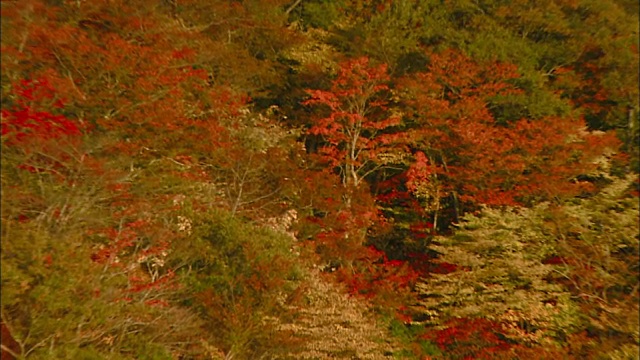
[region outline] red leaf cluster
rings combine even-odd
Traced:
[[[421,337],[435,342],[441,350],[452,358],[461,359],[493,359],[500,354],[508,353],[513,346],[502,334],[501,324],[482,318],[463,318],[450,320],[447,324],[445,329],[428,332]]]
[[[2,109],[1,135],[6,138],[6,144],[13,146],[31,144],[36,144],[63,137],[73,137],[82,135],[81,126],[76,122],[68,119],[62,115],[56,115],[46,110],[39,110],[50,108],[59,109],[65,106],[61,99],[55,99],[55,91],[46,79],[23,80],[13,86],[13,91],[16,98],[13,110]]]

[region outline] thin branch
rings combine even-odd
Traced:
[[[15,338],[14,334],[16,334],[11,324],[7,322],[7,316],[6,316],[4,311],[3,310],[0,316],[2,320],[2,322],[8,330],[11,335],[20,348],[21,355],[25,353],[25,345],[31,333],[30,328],[24,340],[20,341],[20,340]],[[2,345],[3,347],[4,349],[4,345]]]
[[[47,341],[54,338],[54,335],[50,335],[41,341],[36,344],[30,349],[25,353],[24,358],[27,358],[31,352],[40,347],[44,346]]]
[[[3,344],[0,344],[0,348],[4,351],[8,353],[14,357],[15,359],[20,358],[20,355],[17,353],[13,351],[9,348]]]
[[[106,113],[104,117],[108,119],[114,117],[120,113],[125,110],[129,110],[158,101],[168,94],[174,88],[170,88],[157,94],[153,96],[148,100],[147,100],[134,104],[125,105],[114,111],[110,111],[107,115]]]
[[[280,187],[270,193],[248,201],[240,202],[239,205],[246,205],[254,203],[259,201],[273,196],[278,193],[281,189]]]
[[[287,16],[303,1],[301,0],[297,0],[285,11],[285,15],[287,15]]]

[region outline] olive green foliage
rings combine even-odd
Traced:
[[[268,228],[253,226],[232,217],[227,212],[211,211],[205,213],[184,215],[191,219],[193,231],[182,243],[178,244],[168,262],[179,269],[178,274],[185,286],[183,302],[195,308],[205,321],[204,329],[209,336],[208,342],[223,350],[226,354],[247,359],[262,356],[274,356],[280,351],[287,352],[286,345],[278,341],[285,341],[278,330],[279,324],[287,321],[292,314],[286,305],[292,293],[298,288],[304,272],[295,264],[296,259],[291,250],[293,245],[291,238]]]
[[[2,318],[20,347],[16,354],[25,358],[42,359],[94,359],[99,358],[122,359],[150,357],[156,359],[171,359],[173,351],[185,351],[192,333],[198,328],[199,322],[194,313],[182,306],[174,306],[175,292],[169,288],[132,292],[132,277],[136,274],[141,277],[151,276],[135,259],[140,249],[130,249],[117,255],[111,263],[97,264],[91,257],[108,242],[97,235],[90,235],[88,230],[111,226],[108,203],[112,196],[105,188],[104,179],[84,169],[81,165],[70,161],[65,165],[70,179],[93,176],[89,182],[76,182],[76,186],[68,187],[47,173],[35,173],[19,169],[14,162],[18,154],[15,149],[3,148],[2,197]]]
[[[425,339],[420,339],[416,340],[424,331],[424,327],[419,324],[405,324],[394,318],[388,321],[391,335],[395,337],[402,346],[402,349],[395,354],[396,358],[409,359],[418,359],[420,358],[416,353],[423,355],[438,356],[443,355],[441,350],[433,343]]]
[[[320,28],[327,29],[333,26],[335,22],[339,17],[340,13],[340,8],[344,6],[343,1],[319,0],[313,0],[311,1],[305,1],[300,5],[293,12],[292,16],[300,19],[303,25]]]
[[[361,42],[354,45],[360,47],[360,52],[369,55],[382,61],[388,64],[397,64],[403,56],[406,56],[418,48],[420,41],[420,34],[416,29],[420,28],[424,20],[418,4],[412,1],[404,1],[400,2],[392,2],[386,10],[376,14],[365,24],[362,27]],[[414,67],[408,66],[402,70],[406,71],[411,70],[419,70]]]
[[[220,350],[244,359],[288,349],[282,342],[286,337],[276,332],[278,324],[290,313],[284,304],[303,276],[293,264],[294,256],[291,252],[292,239],[268,229],[241,222],[222,210],[196,214],[186,208],[172,215],[182,219],[182,230],[191,233],[175,240],[159,271],[166,276],[166,269],[176,269],[175,281],[169,277],[168,285],[134,292],[135,279],[159,276],[147,262],[136,261],[143,249],[128,249],[116,255],[115,263],[98,264],[92,260],[92,255],[106,243],[97,235],[89,235],[81,217],[90,215],[107,221],[104,210],[100,213],[99,198],[86,196],[98,211],[83,213],[68,221],[68,226],[58,220],[47,221],[43,211],[41,220],[19,221],[18,214],[25,209],[13,193],[3,197],[2,243],[2,318],[21,347],[19,355],[35,359],[67,358],[152,359],[173,359],[179,354],[217,354]],[[43,186],[40,190],[55,193],[54,187]],[[3,180],[10,180],[9,172],[4,174]],[[76,199],[76,206],[83,203]]]

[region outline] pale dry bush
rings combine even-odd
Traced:
[[[544,203],[531,208],[483,209],[479,216],[468,215],[453,236],[436,238],[432,249],[443,254],[438,260],[458,265],[458,270],[447,274],[431,274],[417,285],[420,301],[416,308],[426,316],[426,324],[438,327],[451,317],[482,317],[501,322],[506,335],[523,344],[540,345],[562,344],[566,337],[583,331],[588,328],[600,334],[588,351],[605,356],[618,357],[637,352],[637,345],[629,342],[638,332],[638,267],[632,264],[637,261],[639,230],[637,197],[629,196],[629,188],[635,179],[617,179],[597,195],[587,199],[575,199],[560,205]]]

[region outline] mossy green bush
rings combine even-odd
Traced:
[[[290,319],[293,314],[287,304],[292,294],[299,285],[302,271],[295,262],[295,255],[292,250],[293,240],[289,237],[265,227],[253,226],[222,211],[211,211],[195,215],[192,219],[192,233],[181,243],[176,245],[175,252],[169,257],[169,262],[176,265],[178,275],[184,285],[184,301],[197,310],[204,323],[203,329],[209,336],[208,341],[228,354],[241,358],[254,358],[268,354],[274,355],[286,351],[287,336],[279,331],[278,325]]]

